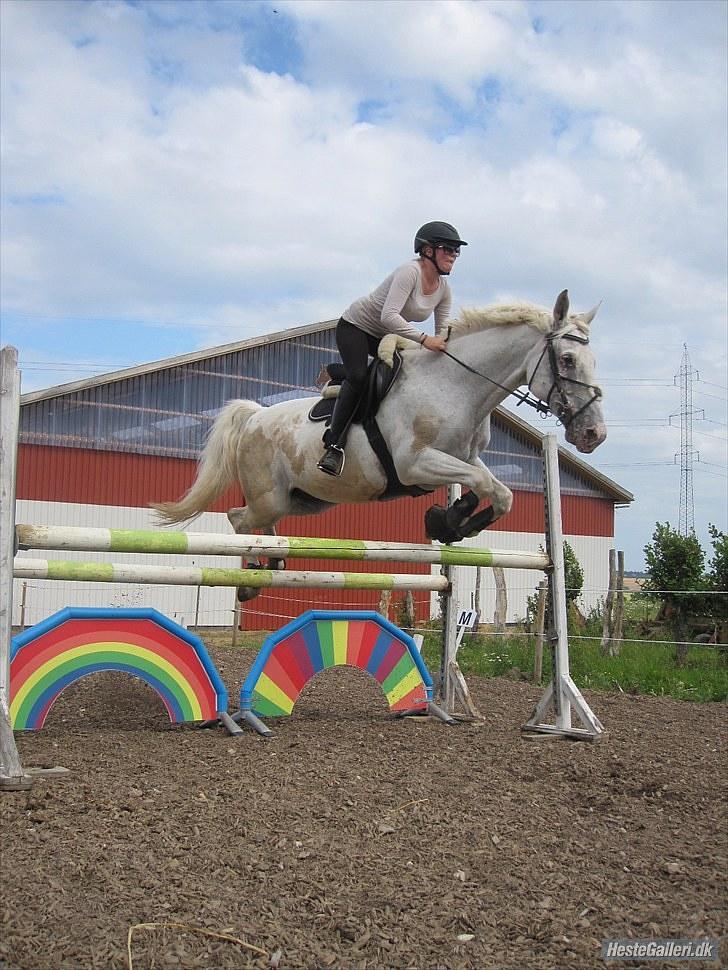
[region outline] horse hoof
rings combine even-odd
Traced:
[[[448,521],[447,514],[448,510],[440,506],[434,505],[427,510],[424,518],[425,530],[428,537],[433,540],[446,544],[450,544],[464,538],[458,530],[453,528]]]
[[[472,537],[478,534],[490,525],[495,520],[495,515],[492,506],[488,506],[478,513],[472,516],[460,525],[459,529],[464,537]]]
[[[256,587],[238,586],[236,594],[238,602],[244,603],[249,601],[258,596],[260,592],[260,588]],[[252,560],[245,563],[246,570],[259,570],[267,568],[257,560]]]

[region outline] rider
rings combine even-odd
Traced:
[[[441,352],[446,349],[445,339],[440,335],[445,327],[451,309],[451,291],[447,280],[462,246],[466,245],[454,227],[447,222],[435,221],[423,225],[415,236],[414,251],[418,258],[411,260],[397,268],[371,293],[354,301],[337,323],[336,339],[346,375],[339,392],[330,424],[322,438],[327,450],[317,464],[321,471],[332,476],[340,476],[344,465],[344,449],[349,427],[365,384],[369,356],[376,357],[379,340],[388,333],[395,333],[419,343],[427,350]],[[434,313],[435,335],[431,336],[413,327],[412,322],[422,322]]]

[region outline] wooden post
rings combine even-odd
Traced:
[[[536,619],[536,636],[534,658],[534,666],[533,679],[534,683],[540,684],[542,680],[543,645],[544,641],[545,623],[545,613],[547,590],[548,585],[546,580],[542,580],[539,585],[538,590],[538,595]]]
[[[609,584],[606,598],[604,602],[603,613],[603,621],[601,647],[602,652],[606,654],[610,654],[610,645],[613,632],[613,615],[614,591],[616,584],[616,554],[614,549],[609,549]]]
[[[22,587],[20,609],[20,628],[21,632],[25,630],[26,605],[27,591],[27,582],[23,582]]]
[[[231,645],[233,649],[237,647],[239,627],[242,620],[242,604],[239,603],[237,599],[237,591],[236,589],[235,594],[233,610],[233,621],[231,641]]]
[[[493,572],[496,590],[496,598],[494,618],[494,623],[495,631],[502,634],[505,630],[507,615],[507,589],[503,567],[493,566]]]
[[[403,627],[405,631],[412,635],[417,624],[416,619],[416,614],[413,591],[408,589],[405,593],[403,604],[404,608],[403,623]]]
[[[478,623],[480,624],[483,616],[482,607],[482,598],[481,594],[482,588],[482,572],[481,567],[477,566],[475,572],[475,580],[474,593],[475,607],[478,617]]]
[[[623,635],[624,600],[624,551],[617,551],[617,565],[615,581],[615,594],[613,612],[613,620],[610,645],[610,656],[617,656],[620,652]]]

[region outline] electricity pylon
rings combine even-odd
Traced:
[[[674,379],[675,386],[679,385],[681,394],[680,411],[680,467],[679,532],[686,536],[694,533],[694,501],[693,478],[693,460],[699,460],[699,452],[693,450],[693,417],[697,414],[705,414],[702,410],[697,411],[693,409],[693,382],[699,378],[698,370],[692,370],[687,344],[683,344],[684,348],[680,368]],[[673,413],[670,417],[670,424],[677,415]],[[677,454],[674,459],[677,463]]]

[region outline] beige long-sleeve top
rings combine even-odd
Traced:
[[[426,334],[412,326],[412,322],[420,323],[434,313],[435,323],[435,334],[439,334],[449,317],[452,299],[449,285],[445,277],[440,277],[438,288],[431,295],[425,295],[422,290],[421,265],[416,258],[398,267],[371,293],[354,301],[343,314],[343,318],[373,336],[380,337],[390,333],[396,333],[420,343]]]

